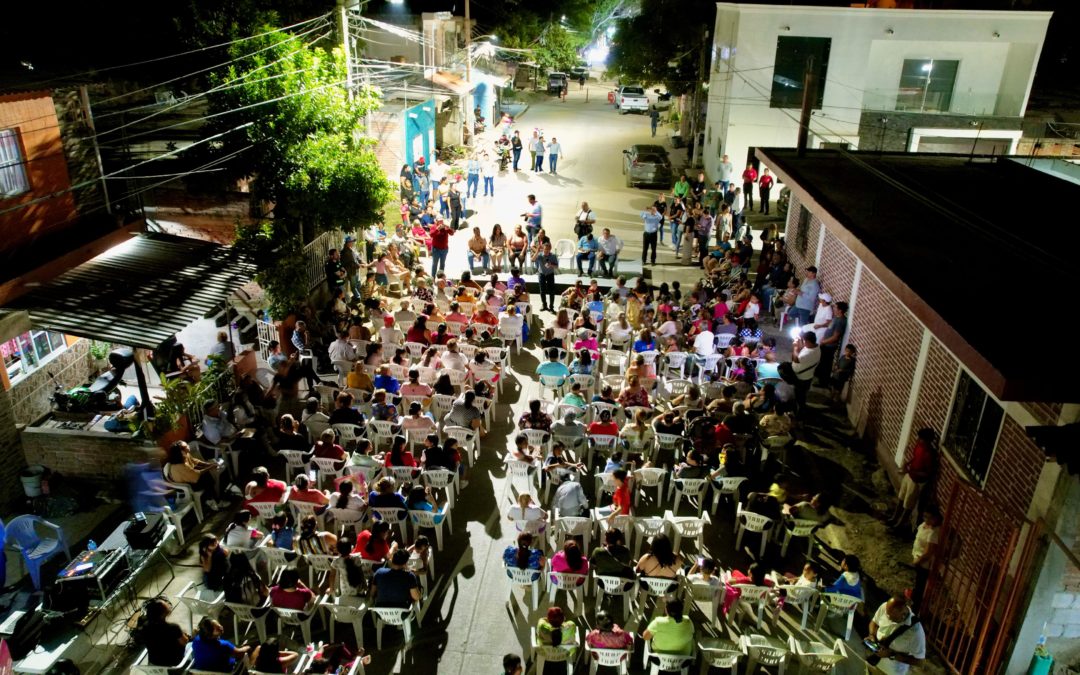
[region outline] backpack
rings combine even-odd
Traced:
[[[575,235],[579,237],[584,237],[593,232],[593,226],[585,222],[575,220],[574,231]],[[591,214],[591,211],[586,214],[586,217]]]

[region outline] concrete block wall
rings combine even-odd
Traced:
[[[16,425],[12,408],[10,392],[0,387],[0,506],[5,505],[18,498],[23,494],[18,474],[26,466],[19,431]]]
[[[42,464],[63,475],[70,481],[74,479],[96,490],[117,485],[123,480],[125,466],[130,463],[163,458],[163,452],[154,444],[139,440],[133,440],[126,436],[104,432],[87,432],[34,428],[23,429],[21,437],[26,464]]]
[[[55,384],[66,390],[86,383],[90,375],[90,367],[88,359],[90,340],[79,339],[50,361],[13,385],[10,392],[10,399],[16,424],[30,424],[51,410],[51,398],[55,390]],[[55,376],[55,382],[49,375]]]

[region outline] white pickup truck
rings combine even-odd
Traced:
[[[649,101],[647,96],[643,87],[639,85],[623,85],[616,90],[614,105],[622,114],[632,111],[648,112],[649,108]]]

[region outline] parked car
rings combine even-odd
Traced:
[[[672,100],[672,93],[658,89],[654,89],[653,91],[655,95],[655,105],[658,111],[664,111],[670,109]]]
[[[616,91],[614,104],[621,114],[625,114],[630,111],[647,112],[649,108],[649,102],[643,87],[639,85],[624,85],[619,87]]]
[[[637,144],[624,151],[623,172],[626,176],[626,187],[635,187],[643,185],[660,185],[668,187],[674,184],[674,171],[666,150],[663,146],[648,144]]]
[[[562,72],[551,72],[548,76],[547,92],[550,94],[560,94],[564,88],[568,88],[569,80],[567,74]]]

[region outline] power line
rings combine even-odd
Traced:
[[[330,14],[325,14],[320,16],[305,20],[292,25],[267,31],[259,34],[238,38],[233,40],[174,54],[144,60],[130,63],[89,70],[77,74],[54,77],[29,83],[24,86],[31,88],[61,80],[69,80],[116,70],[150,64],[219,48],[295,28],[317,20],[327,18]]]

